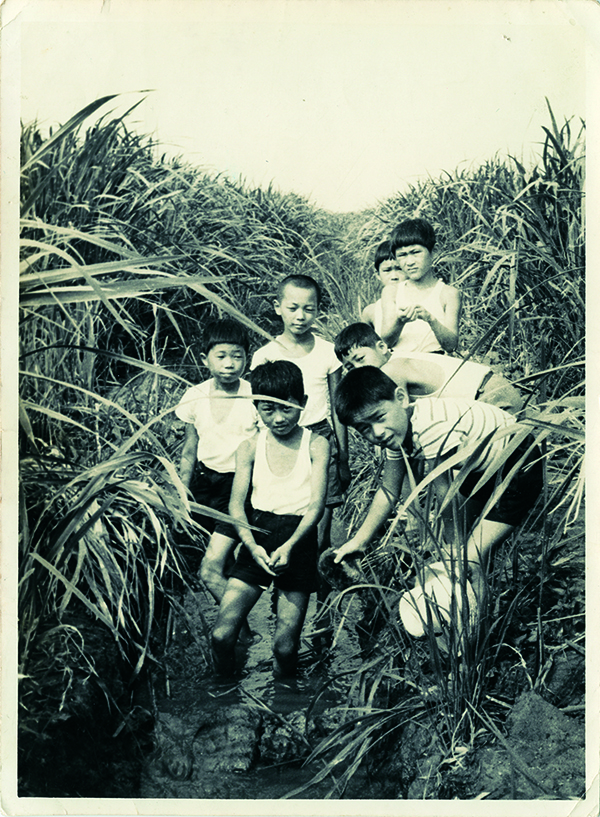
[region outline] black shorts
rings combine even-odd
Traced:
[[[331,426],[326,419],[306,427],[314,433],[318,434],[328,440],[330,447],[329,459],[327,477],[327,485],[325,506],[331,508],[343,505],[343,493],[339,475],[338,463],[339,461],[339,451],[335,434]]]
[[[285,571],[275,578],[260,567],[252,557],[249,551],[243,544],[229,576],[251,585],[267,588],[272,583],[279,590],[303,592],[310,594],[317,589],[317,566],[318,552],[317,529],[315,525],[293,548],[288,565]],[[288,540],[297,527],[302,517],[294,515],[279,515],[264,511],[252,509],[250,517],[251,524],[264,529],[267,533],[253,532],[255,542],[266,550],[269,555]]]
[[[486,514],[485,519],[514,526],[519,525],[535,504],[543,488],[543,469],[542,456],[538,447],[534,446],[498,501]],[[500,472],[491,477],[475,494],[470,495],[481,476],[481,472],[471,473],[461,485],[460,493],[469,498],[470,509],[476,513],[481,512],[496,487],[533,444],[533,436],[529,435],[508,458]]]
[[[234,476],[234,472],[221,473],[208,468],[201,462],[197,462],[190,485],[191,492],[196,502],[226,514],[229,514],[229,504]],[[197,521],[211,533],[219,533],[235,540],[239,538],[236,530],[233,525],[201,514]]]

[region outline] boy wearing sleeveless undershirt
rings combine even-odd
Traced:
[[[317,588],[317,562],[318,554],[317,525],[324,511],[329,457],[329,444],[326,437],[298,425],[306,400],[302,372],[292,361],[280,360],[260,364],[249,374],[257,410],[264,426],[256,437],[243,443],[238,450],[229,510],[243,544],[230,575],[212,635],[213,654],[216,672],[230,675],[235,669],[234,648],[243,623],[265,589],[273,583],[278,592],[276,625],[273,646],[275,670],[278,674],[289,675],[295,673],[301,632],[310,596]],[[248,519],[246,499],[251,488],[251,510]]]
[[[435,275],[433,267],[433,249],[435,245],[435,233],[431,224],[422,218],[404,220],[394,230],[391,237],[391,245],[401,272],[405,276],[405,280],[385,286],[381,295],[382,315],[381,337],[393,351],[391,356],[401,356],[409,352],[423,352],[440,353],[453,352],[458,344],[461,303],[461,294],[459,290],[446,284]]]

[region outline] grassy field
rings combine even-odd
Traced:
[[[426,720],[435,724],[446,753],[473,743],[481,729],[493,735],[516,691],[494,668],[502,655],[520,656],[533,689],[541,687],[554,657],[580,642],[583,632],[583,598],[572,577],[581,577],[584,433],[584,124],[555,121],[550,108],[537,166],[526,169],[512,157],[493,157],[482,167],[426,180],[362,213],[324,213],[296,194],[249,187],[160,154],[159,146],[127,129],[127,118],[100,114],[112,97],[91,104],[48,138],[41,137],[35,123],[23,126],[21,199],[19,651],[21,733],[33,748],[58,723],[85,706],[90,685],[99,690],[116,728],[121,730],[129,717],[90,647],[89,632],[100,629],[121,664],[123,683],[129,686],[147,665],[159,661],[165,619],[201,550],[188,543],[202,541],[176,470],[183,431],[172,411],[183,389],[203,377],[197,341],[208,316],[230,314],[250,327],[256,347],[278,330],[271,303],[278,279],[292,271],[313,275],[326,293],[318,328],[330,339],[377,297],[371,266],[374,249],[403,217],[424,216],[434,224],[438,238],[437,267],[441,276],[464,292],[460,353],[497,366],[528,395],[526,421],[547,454],[546,493],[525,526],[505,544],[489,579],[495,604],[475,645],[448,634],[450,647],[443,655],[433,634],[415,648],[397,622],[391,608],[404,583],[403,554],[408,546],[400,523],[382,544],[388,557],[385,581],[375,559],[369,581],[372,604],[386,620],[377,651],[365,664],[351,691],[351,716],[347,725],[316,750],[340,770],[338,797],[357,767],[406,721]],[[353,436],[352,469],[355,476],[342,513],[349,527],[357,525],[366,507],[365,479],[373,488],[372,451]],[[435,553],[439,533],[424,522],[418,533],[419,547]],[[425,696],[424,649],[437,682],[436,699]],[[410,654],[413,658],[400,668],[397,656]],[[424,491],[425,512],[433,499]],[[502,687],[509,694],[497,703]]]

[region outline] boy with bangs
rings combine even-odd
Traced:
[[[201,360],[211,375],[209,379],[186,390],[175,411],[177,417],[186,423],[185,436],[180,463],[180,478],[197,502],[227,515],[235,468],[235,453],[242,442],[253,438],[258,433],[258,415],[251,399],[238,399],[251,397],[250,383],[240,377],[245,370],[249,348],[249,339],[245,328],[235,320],[223,319],[209,322],[204,331]],[[204,516],[199,521],[211,534],[200,567],[200,577],[215,600],[220,603],[226,586],[226,570],[238,539],[234,525]],[[249,640],[251,636],[248,624],[244,622],[242,637]]]
[[[229,578],[212,636],[214,662],[218,674],[231,674],[235,668],[234,648],[243,623],[264,590],[273,584],[278,592],[276,625],[273,648],[275,669],[278,674],[289,675],[295,673],[301,632],[310,595],[317,587],[317,525],[324,508],[330,445],[323,436],[299,425],[299,419],[307,401],[300,368],[290,361],[281,360],[258,365],[250,375],[256,407],[263,424],[258,436],[241,444],[236,456],[236,471],[231,494],[230,511],[243,544]],[[246,510],[246,497],[252,488],[250,519]]]
[[[393,251],[390,241],[386,240],[379,244],[376,250],[374,259],[375,275],[382,287],[398,284],[404,277],[400,270]],[[375,303],[367,305],[363,310],[361,314],[361,318],[363,322],[372,326],[376,333],[380,334],[381,332],[383,318],[381,296]]]
[[[433,249],[435,245],[435,233],[431,224],[423,218],[403,220],[394,230],[391,237],[391,247],[404,280],[384,286],[381,297],[382,311],[381,329],[378,333],[393,351],[393,356],[400,356],[408,352],[428,352],[440,354],[454,351],[458,344],[461,303],[461,293],[454,287],[447,285],[435,275],[433,268]]]
[[[532,508],[542,490],[543,476],[541,454],[530,435],[525,435],[513,416],[498,408],[481,402],[448,398],[421,398],[410,405],[407,392],[377,367],[367,366],[349,372],[336,391],[335,406],[342,423],[352,426],[367,440],[385,450],[386,457],[381,484],[374,497],[366,517],[356,534],[336,551],[335,564],[351,554],[363,552],[396,505],[406,472],[405,456],[411,463],[421,464],[424,473],[459,452],[469,453],[480,444],[481,450],[459,490],[462,497],[461,509],[467,523],[466,559],[468,564],[468,578],[480,603],[485,589],[484,568],[491,549],[508,536]],[[514,467],[518,468],[501,496],[482,519],[481,513],[496,487]],[[450,469],[433,481],[437,497],[441,504],[450,486],[452,473]],[[458,542],[450,541],[446,570],[450,562],[461,565],[463,552]],[[517,444],[502,464],[503,455],[514,438]],[[452,527],[448,524],[445,535],[451,540]],[[489,475],[483,485],[477,485],[484,474]]]
[[[413,352],[401,357],[394,357],[385,342],[366,323],[354,323],[344,328],[336,338],[334,344],[337,357],[348,370],[368,365],[379,367],[399,386],[406,390],[411,400],[423,397],[452,397],[474,399],[497,406],[511,413],[518,413],[523,407],[523,400],[518,390],[504,377],[496,373],[489,367],[470,360],[432,354]]]

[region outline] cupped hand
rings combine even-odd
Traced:
[[[335,551],[335,556],[332,563],[336,564],[343,560],[348,555],[354,553],[360,553],[364,552],[364,546],[356,543],[351,539]]]
[[[278,574],[284,571],[288,567],[291,552],[289,548],[284,545],[282,545],[271,554],[270,564],[272,569]]]
[[[278,575],[273,571],[271,559],[264,548],[260,546],[257,546],[252,549],[251,554],[256,563],[263,569],[272,576]]]

